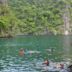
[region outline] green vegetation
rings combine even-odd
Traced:
[[[4,5],[0,3],[0,35],[4,36],[13,35],[17,35],[22,34],[26,35],[31,34],[33,35],[46,34],[52,33],[53,34],[55,33],[60,34],[62,33],[61,30],[62,25],[64,24],[63,21],[63,15],[65,11],[63,10],[65,10],[65,6],[68,5],[70,6],[69,9],[71,19],[72,17],[71,18],[72,14],[71,12],[72,12],[71,6],[72,8],[72,1],[70,0],[65,1],[67,0],[8,0],[6,4],[7,5]]]

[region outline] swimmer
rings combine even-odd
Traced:
[[[42,63],[45,64],[47,66],[49,66],[49,62],[50,61],[46,60]]]
[[[63,69],[64,69],[64,64],[60,64],[60,68]]]
[[[72,72],[72,65],[69,65],[68,68],[68,72]]]
[[[24,51],[22,47],[19,51],[19,55],[22,56],[24,55]]]

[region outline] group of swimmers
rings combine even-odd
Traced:
[[[24,56],[25,52],[23,48],[22,47],[19,51],[19,55],[22,56]],[[49,60],[45,60],[43,63],[44,65],[49,66],[50,64]],[[60,69],[64,69],[64,64],[59,64]],[[72,72],[72,65],[68,67],[70,70],[69,72]]]
[[[47,60],[46,60],[42,63],[45,64],[47,66],[51,65],[49,64],[51,63]],[[62,69],[64,68],[64,64],[58,64],[57,67],[60,67],[58,68]]]
[[[19,51],[19,55],[22,56],[25,54],[24,49],[22,47]],[[45,64],[47,66],[49,66],[49,62],[50,61],[46,60],[42,63]],[[60,65],[62,69],[64,65],[62,64],[60,64]]]

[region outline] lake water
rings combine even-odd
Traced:
[[[63,36],[16,36],[18,37],[11,38],[7,39],[9,38],[1,38],[0,41],[0,72],[43,72],[40,70],[35,69],[34,63],[35,64],[39,62],[42,62],[47,59],[51,60],[52,61],[56,61],[56,62],[65,60],[70,58],[71,60],[72,58],[72,54],[71,56],[72,52],[71,53],[72,49],[72,43],[71,41],[72,37],[70,36],[67,37]],[[20,56],[19,54],[19,50],[22,48],[23,48],[25,52],[24,56]],[[30,54],[29,51],[39,52],[40,53],[36,53]]]

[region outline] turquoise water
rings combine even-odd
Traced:
[[[64,55],[66,55],[64,51],[64,39],[63,41],[64,37],[62,36],[16,36],[18,37],[11,38],[7,39],[9,38],[1,38],[0,41],[0,72],[43,72],[40,70],[35,69],[34,64],[36,64],[38,62],[42,62],[47,59],[54,61],[62,61],[64,59]],[[22,47],[25,52],[24,56],[20,56],[19,53],[19,51]],[[38,54],[36,53],[31,54],[27,53],[30,51],[36,51],[40,52]],[[71,45],[70,46],[70,53],[69,51],[67,58],[68,56],[71,57]],[[71,43],[71,41],[69,42]]]

